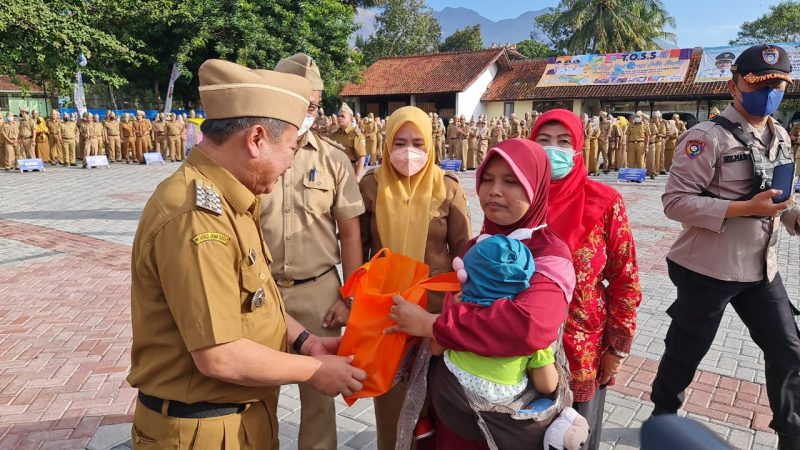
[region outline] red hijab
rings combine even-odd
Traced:
[[[547,155],[539,144],[523,138],[514,138],[502,142],[488,152],[482,164],[477,170],[476,190],[480,192],[481,179],[483,171],[489,162],[496,157],[503,158],[509,165],[526,190],[531,205],[528,211],[517,223],[505,226],[494,223],[485,218],[483,223],[482,234],[502,234],[507,235],[515,230],[523,228],[535,228],[542,225],[547,224],[549,187],[550,183],[550,164]],[[534,232],[532,238],[525,242],[530,249],[536,259],[548,256],[564,258],[569,261],[570,267],[572,260],[570,250],[561,238],[552,231],[549,226]],[[542,268],[537,260],[537,273]]]
[[[618,192],[609,186],[589,179],[582,153],[584,141],[583,126],[579,117],[572,112],[564,109],[553,109],[541,115],[533,127],[530,139],[534,140],[540,128],[550,122],[558,122],[567,128],[572,137],[573,147],[577,155],[574,159],[575,165],[569,174],[564,178],[550,183],[548,214],[550,228],[564,240],[572,252],[581,247],[589,234],[602,219],[604,214],[619,196]]]

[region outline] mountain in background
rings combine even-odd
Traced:
[[[440,11],[433,11],[439,21],[442,29],[442,36],[443,40],[457,30],[479,24],[484,44],[487,48],[493,43],[500,45],[508,43],[516,43],[529,38],[532,31],[541,40],[545,39],[535,22],[535,17],[551,12],[551,7],[535,11],[528,11],[513,19],[505,19],[496,22],[484,17],[475,11],[467,8],[457,7],[458,8],[447,7]]]
[[[506,19],[495,22],[470,9],[460,7],[456,8],[448,7],[440,11],[434,11],[434,14],[439,21],[442,29],[442,41],[454,32],[467,26],[480,25],[484,46],[489,47],[493,42],[499,45],[507,43],[515,43],[529,38],[532,30],[541,41],[545,39],[535,23],[535,18],[543,14],[548,13],[553,9],[549,8],[527,12],[514,19]],[[351,40],[355,42],[355,36],[370,37],[375,31],[375,10],[358,9],[356,20],[361,24],[361,28],[355,33]]]

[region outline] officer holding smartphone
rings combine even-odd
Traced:
[[[748,328],[754,341],[764,352],[766,367],[766,384],[774,420],[769,424],[779,435],[779,449],[800,449],[800,336],[794,316],[800,314],[789,298],[777,269],[776,244],[781,221],[791,236],[800,235],[800,209],[791,193],[781,192],[792,187],[785,180],[786,164],[793,164],[789,134],[769,116],[777,110],[786,89],[792,81],[789,57],[783,48],[758,44],[744,51],[732,67],[733,79],[726,83],[733,101],[716,119],[698,124],[682,136],[678,143],[662,201],[666,216],[682,223],[683,229],[667,256],[669,275],[677,290],[677,298],[667,311],[672,321],[665,340],[666,346],[653,386],[654,415],[675,413],[682,404],[684,391],[690,384],[697,368],[713,341],[726,307],[730,303]]]

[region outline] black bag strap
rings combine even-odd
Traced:
[[[721,126],[731,133],[734,137],[750,150],[754,163],[757,163],[761,161],[763,157],[754,139],[745,133],[741,125],[737,124],[722,116],[718,115],[711,119],[711,121]]]

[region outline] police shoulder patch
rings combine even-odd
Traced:
[[[705,148],[705,142],[698,140],[690,140],[686,142],[685,151],[689,159],[693,159],[697,158],[701,154],[702,154]]]
[[[220,242],[225,245],[227,245],[231,237],[221,233],[211,232],[207,232],[196,235],[192,240],[197,246],[201,243],[209,241],[215,241]]]

